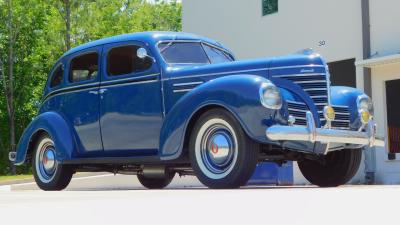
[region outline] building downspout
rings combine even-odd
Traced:
[[[363,59],[368,59],[371,55],[371,42],[370,37],[371,39],[370,28],[370,13],[369,0],[361,0],[362,20],[362,31],[363,53]],[[365,182],[368,184],[375,184],[376,160],[376,155],[374,147],[366,147],[364,153],[365,159],[364,163],[365,165]],[[372,88],[371,73],[371,69],[365,67],[363,68],[364,82],[364,91],[367,95],[372,97]]]

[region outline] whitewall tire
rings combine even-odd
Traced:
[[[59,163],[56,159],[57,151],[53,140],[47,135],[41,135],[37,140],[35,148],[33,152],[32,168],[34,177],[37,184],[42,190],[61,190],[65,188],[69,183],[73,175],[73,171],[71,167],[67,165],[63,165]]]
[[[231,113],[223,109],[217,108],[206,112],[198,119],[191,134],[189,148],[189,152],[192,166],[195,173],[199,180],[205,185],[211,188],[236,188],[246,184],[254,171],[257,161],[258,145],[248,137]]]

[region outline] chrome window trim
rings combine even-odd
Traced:
[[[67,84],[71,85],[75,85],[74,87],[76,87],[76,85],[74,84],[78,84],[79,86],[79,83],[87,82],[88,83],[95,80],[99,77],[101,76],[101,67],[102,61],[101,63],[102,56],[100,52],[96,50],[90,50],[88,51],[82,52],[79,54],[73,55],[69,58],[68,63],[69,68],[68,66]],[[96,53],[98,58],[97,59],[98,63],[97,61],[98,71],[97,69],[98,74],[94,78],[85,80],[77,81],[75,81],[71,80],[72,71],[71,69],[72,65],[72,61],[76,58],[86,55],[90,54],[94,54],[92,53]]]
[[[165,61],[163,55],[162,57],[162,53],[160,50],[159,45],[163,43],[171,43],[175,42],[180,43],[195,43],[206,44],[217,49],[222,51],[227,54],[232,56],[234,62],[235,60],[235,59],[232,54],[229,53],[228,50],[220,47],[211,43],[201,40],[191,40],[187,39],[177,40],[172,39],[168,40],[161,40],[156,43],[156,46],[159,53],[161,57],[164,61],[166,64],[170,64]],[[203,50],[204,52],[204,49]]]

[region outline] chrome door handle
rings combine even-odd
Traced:
[[[108,90],[106,89],[101,89],[100,88],[99,93],[102,94]]]
[[[95,94],[96,95],[100,93],[97,91],[89,91],[89,94]]]

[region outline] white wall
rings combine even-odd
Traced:
[[[385,81],[390,80],[400,79],[400,64],[393,64],[390,65],[378,67],[372,69],[372,94],[374,101],[375,115],[375,119],[378,125],[377,130],[377,134],[382,137],[386,137],[386,147],[388,142],[387,137],[388,137],[387,133],[388,127],[387,128],[386,98],[386,94]],[[378,183],[391,184],[396,183],[400,183],[400,154],[396,155],[397,160],[388,160],[387,155],[387,150],[384,148],[376,148],[376,159],[377,163],[376,168],[377,172],[376,175]]]
[[[338,0],[332,1],[310,0],[279,0],[278,13],[262,16],[261,0],[183,0],[183,30],[212,38],[219,41],[232,50],[239,59],[273,56],[289,54],[305,48],[312,48],[321,54],[328,62],[353,58],[362,59],[362,37],[361,0]],[[363,89],[363,68],[356,68],[357,88]],[[296,184],[308,183],[302,175],[295,164],[294,174]],[[364,162],[353,181],[355,183],[361,182],[364,178]],[[325,41],[325,45],[319,46],[319,41]]]
[[[183,5],[183,30],[206,36],[218,40],[232,49],[238,58],[250,58],[288,54],[304,48],[313,48],[320,53],[329,61],[341,60],[351,58],[358,58],[362,57],[361,12],[361,4],[359,0],[338,0],[332,1],[310,0],[279,0],[279,9],[277,13],[262,17],[261,0],[184,0]],[[327,45],[319,47],[319,41],[325,41]]]
[[[377,51],[379,56],[382,56],[396,53],[400,53],[400,0],[370,0],[370,13],[371,35],[371,53],[373,54]]]

